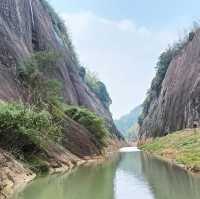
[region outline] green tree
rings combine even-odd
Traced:
[[[39,146],[47,140],[49,139],[56,140],[61,136],[61,127],[55,124],[53,120],[52,116],[48,111],[42,110],[38,111],[34,106],[26,106],[20,103],[10,103],[0,102],[0,134],[2,142],[4,142],[0,144],[3,145],[8,146],[12,148],[15,144],[21,150],[25,144],[26,145],[33,144]]]
[[[26,100],[29,104],[33,104],[37,106],[42,106],[46,104],[56,103],[57,102],[61,100],[60,94],[61,92],[61,83],[55,79],[51,79],[47,76],[51,76],[57,65],[57,61],[60,56],[57,54],[53,52],[49,51],[41,51],[43,52],[38,52],[32,55],[32,56],[25,60],[19,65],[18,70],[18,76],[21,82],[25,88],[25,96]]]
[[[96,74],[91,72],[87,69],[86,72],[85,77],[85,81],[89,88],[93,91],[103,104],[105,107],[109,107],[112,102],[112,101],[109,95],[105,85],[104,84],[104,83],[99,80]]]

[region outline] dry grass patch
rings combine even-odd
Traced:
[[[140,145],[140,149],[171,160],[175,160],[177,164],[183,164],[188,168],[192,170],[200,170],[200,158],[200,129],[188,129],[180,131],[179,131],[161,138],[156,138],[144,144]]]

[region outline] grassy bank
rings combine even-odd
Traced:
[[[189,129],[185,130],[179,131],[161,138],[157,138],[152,140],[148,140],[145,144],[139,146],[141,150],[151,153],[155,155],[166,159],[174,162],[183,166],[188,170],[192,171],[193,172],[200,172],[200,129]]]

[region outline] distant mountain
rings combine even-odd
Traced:
[[[135,107],[131,112],[126,115],[122,116],[120,119],[116,120],[115,119],[115,123],[117,127],[121,132],[124,136],[124,137],[128,139],[132,139],[132,138],[136,137],[139,129],[138,120],[138,118],[142,111],[142,105]]]

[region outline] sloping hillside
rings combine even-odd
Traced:
[[[115,123],[117,127],[124,136],[124,137],[132,139],[131,138],[137,137],[138,130],[138,119],[142,111],[142,106],[140,105],[135,108],[128,114],[124,116],[122,116],[119,120],[115,120]]]
[[[163,158],[179,165],[184,168],[193,172],[198,173],[200,172],[200,145],[200,141],[199,143],[200,138],[199,129],[184,129],[186,130],[179,131],[161,138],[157,138],[153,140],[150,140],[144,144],[140,146],[141,149],[147,152],[151,153],[155,155]]]

